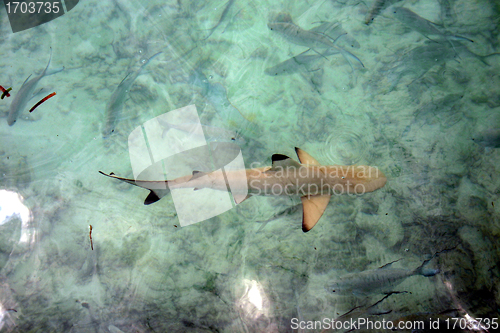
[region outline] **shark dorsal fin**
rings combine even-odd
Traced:
[[[331,194],[325,194],[327,195],[309,196],[305,196],[301,197],[303,208],[303,219],[302,228],[303,232],[307,232],[313,228],[316,224],[323,214],[330,200]]]
[[[196,170],[192,172],[192,178],[189,180],[193,180],[206,175],[207,174],[206,172],[196,171]]]
[[[275,171],[281,170],[284,168],[292,167],[296,168],[300,168],[301,164],[295,161],[289,157],[285,155],[279,154],[273,154],[272,157],[272,166],[270,170]]]
[[[302,149],[296,147],[295,149],[298,157],[299,159],[302,164],[313,165],[320,165],[320,163],[314,158]]]

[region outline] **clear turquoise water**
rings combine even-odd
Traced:
[[[0,331],[10,332],[321,332],[326,326],[302,329],[293,322],[359,318],[381,321],[442,319],[441,328],[457,318],[472,325],[470,318],[499,318],[499,292],[500,180],[500,155],[494,139],[480,146],[471,140],[499,126],[499,57],[478,57],[498,51],[498,5],[493,1],[408,1],[395,3],[441,25],[437,28],[475,41],[433,41],[402,24],[391,15],[391,7],[381,12],[369,26],[364,21],[372,2],[304,1],[234,1],[218,27],[206,38],[225,10],[227,1],[83,1],[65,15],[43,25],[13,34],[5,10],[0,11],[1,86],[12,87],[11,96],[0,100],[0,112],[5,112],[29,74],[38,75],[45,68],[52,47],[52,68],[65,67],[65,71],[42,78],[37,88],[45,88],[28,102],[28,108],[54,90],[57,94],[29,114],[25,109],[12,127],[0,121]],[[182,228],[171,195],[150,206],[142,205],[148,191],[101,176],[98,170],[133,179],[129,134],[150,119],[195,103],[202,124],[225,130],[211,132],[209,140],[226,142],[236,132],[246,168],[269,165],[273,153],[285,154],[297,160],[293,147],[301,147],[324,165],[375,165],[389,178],[386,186],[376,191],[357,196],[333,196],[321,220],[308,234],[301,231],[302,216],[299,197],[253,197],[220,215]],[[281,12],[288,12],[296,25],[308,30],[326,21],[340,24],[335,33],[348,32],[335,44],[359,58],[364,68],[352,57],[333,54],[293,68],[289,75],[267,76],[265,70],[307,50],[270,30],[266,24]],[[361,294],[354,291],[338,297],[326,287],[340,277],[377,268],[398,259],[389,269],[414,269],[437,252],[448,249],[431,259],[428,267],[441,270],[435,277],[411,276],[378,291]],[[103,138],[107,105],[126,74],[137,72],[147,59],[161,50],[131,85],[111,136]],[[372,308],[384,295],[381,291],[401,291]],[[191,211],[199,211],[198,202],[192,201]],[[356,312],[338,318],[357,306]],[[88,236],[92,224],[92,246]]]

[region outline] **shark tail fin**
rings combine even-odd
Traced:
[[[158,201],[163,197],[167,195],[170,192],[168,188],[165,190],[150,190],[150,191],[149,195],[145,198],[144,205],[149,205]]]
[[[130,179],[125,178],[114,175],[114,173],[107,174],[101,171],[99,171],[102,175],[122,181],[130,184],[136,186],[146,189],[150,190],[149,194],[146,198],[144,202],[145,205],[149,205],[156,202],[165,196],[169,194],[170,191],[168,187],[168,181],[145,181]]]
[[[316,224],[323,214],[330,200],[331,194],[326,195],[306,196],[301,197],[303,208],[303,217],[302,228],[303,232],[307,232],[313,228]]]

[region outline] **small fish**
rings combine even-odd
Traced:
[[[440,272],[437,270],[424,268],[431,259],[424,261],[419,267],[413,270],[406,269],[390,268],[391,263],[385,265],[377,269],[368,270],[357,273],[351,273],[343,276],[333,283],[328,287],[330,291],[337,295],[353,295],[357,296],[368,295],[374,293],[392,292],[391,288],[400,283],[408,277],[415,275],[421,275],[427,277],[433,276]]]
[[[340,53],[339,49],[331,48],[321,54],[310,55],[306,54],[309,50],[304,51],[298,55],[284,61],[274,66],[265,69],[265,73],[272,76],[287,75],[292,74],[310,66],[314,64],[321,59],[325,59],[327,56]]]
[[[315,63],[319,60],[324,58],[320,55],[311,55],[299,54],[276,65],[265,69],[264,73],[268,75],[273,76],[289,75],[297,72],[310,66]]]
[[[310,70],[308,68],[315,64],[320,60],[325,58],[327,56],[342,53],[339,49],[335,48],[331,48],[321,54],[311,55],[304,54],[310,50],[308,50],[298,55],[284,61],[274,66],[265,69],[265,74],[272,76],[289,75],[300,71],[301,70],[306,69],[309,71],[314,71],[318,68]]]
[[[103,138],[109,137],[114,131],[117,124],[126,99],[128,95],[130,89],[132,85],[136,79],[139,75],[143,74],[145,68],[151,60],[163,52],[159,52],[151,56],[136,72],[128,73],[125,77],[116,88],[106,106],[105,121],[104,127],[102,132]]]
[[[34,92],[39,81],[45,76],[52,75],[62,71],[65,67],[48,71],[51,62],[52,50],[50,48],[50,55],[49,60],[47,65],[41,74],[37,76],[30,80],[31,75],[27,78],[18,92],[15,96],[10,106],[7,121],[9,126],[12,126],[17,120],[20,114],[26,106],[28,102],[31,98]]]
[[[312,29],[311,30],[331,37],[334,42],[341,37],[342,44],[346,44],[352,48],[360,49],[360,45],[358,41],[351,36],[347,31],[343,29],[342,24],[339,22],[319,21],[320,25]]]
[[[473,41],[465,37],[446,34],[441,31],[437,29],[436,24],[419,16],[419,15],[408,9],[403,7],[398,7],[393,9],[393,13],[395,18],[405,25],[414,30],[418,32],[429,39],[432,40],[430,36],[437,36],[449,41],[453,48],[453,43],[448,39],[468,40],[466,41],[473,42]]]
[[[225,8],[221,15],[221,16],[217,24],[208,31],[210,31],[208,35],[202,40],[204,40],[208,39],[211,35],[223,21],[227,15],[231,7],[235,0],[229,0],[227,3]]]
[[[159,200],[168,193],[170,189],[190,188],[197,189],[209,188],[222,191],[228,191],[227,184],[231,184],[231,193],[237,205],[253,195],[276,196],[301,196],[303,211],[302,231],[307,232],[314,227],[323,214],[330,200],[331,194],[358,194],[374,191],[384,186],[387,180],[384,174],[376,168],[368,166],[321,166],[317,160],[301,149],[295,148],[300,161],[299,163],[285,155],[277,154],[272,155],[272,166],[251,169],[226,171],[224,174],[216,171],[209,173],[194,171],[192,175],[188,175],[171,180],[146,181],[122,178],[111,174],[100,173],[108,177],[150,190],[145,202],[149,204]]]
[[[477,59],[486,65],[490,66],[486,60],[491,56],[500,55],[500,53],[494,53],[486,55],[479,55],[472,52],[463,44],[458,41],[453,42],[453,48],[446,44],[429,41],[424,44],[411,50],[402,56],[396,61],[390,64],[391,68],[387,70],[386,78],[392,83],[388,91],[392,91],[397,85],[403,76],[410,74],[414,77],[408,87],[421,78],[432,68],[437,65],[441,65],[450,60],[458,60],[457,57],[468,58],[473,58]]]
[[[446,45],[433,42],[429,42],[421,46],[415,48],[405,54],[395,62],[390,64],[391,67],[386,75],[387,78],[391,83],[389,91],[393,90],[399,82],[403,76],[410,74],[414,77],[412,83],[416,81],[422,77],[433,67],[444,63],[448,60],[456,59],[456,52],[451,48]]]
[[[350,65],[352,67],[349,57],[353,58],[357,61],[364,67],[364,64],[353,54],[335,45],[338,38],[334,40],[323,33],[316,31],[319,28],[323,28],[323,24],[318,27],[308,30],[303,29],[294,23],[288,13],[279,13],[274,20],[268,23],[268,27],[273,31],[277,32],[294,44],[308,47],[316,52],[320,55],[324,54],[315,49],[329,49],[332,55],[335,49],[335,51],[342,54],[343,56]]]
[[[473,138],[472,139],[475,143],[480,145],[486,148],[499,148],[500,146],[500,128],[495,128],[497,129],[492,129],[486,130],[480,133]]]
[[[286,39],[295,44],[308,47],[312,49],[321,48],[334,48],[335,46],[332,39],[321,33],[311,30],[307,30],[303,29],[294,23],[288,13],[279,13],[275,21],[272,21],[267,24],[270,29],[282,35]]]
[[[374,2],[371,7],[369,11],[365,17],[364,22],[366,25],[370,25],[374,20],[375,17],[382,11],[386,8],[394,3],[395,3],[401,0],[374,0]]]

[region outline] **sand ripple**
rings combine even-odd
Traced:
[[[336,127],[334,132],[326,139],[324,147],[321,152],[323,160],[329,164],[351,165],[354,164],[362,164],[369,159],[369,146],[361,134],[363,129],[353,129],[346,126],[344,127]]]

